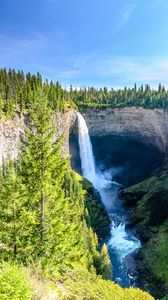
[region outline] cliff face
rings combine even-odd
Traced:
[[[153,146],[155,146],[162,152],[166,151],[168,140],[168,113],[164,112],[161,110],[146,110],[142,108],[117,108],[113,109],[110,108],[106,109],[87,109],[83,114],[86,120],[89,130],[91,136],[119,135],[135,139]],[[7,157],[16,158],[18,154],[21,136],[24,136],[24,132],[26,125],[26,118],[24,115],[21,119],[18,115],[14,115],[11,120],[4,119],[0,120],[0,164],[3,158],[6,159]],[[52,119],[53,125],[56,125],[58,130],[55,135],[56,139],[64,132],[63,154],[69,154],[69,135],[70,129],[75,122],[76,116],[76,109],[69,109],[69,111],[65,113],[58,113],[54,115]],[[77,126],[75,126],[75,133],[77,130]]]
[[[166,152],[165,151],[168,145],[168,114],[162,110],[154,109],[153,110],[149,109],[137,108],[134,107],[130,108],[121,108],[93,109],[87,109],[84,114],[89,130],[91,136],[96,136],[115,135],[115,134],[131,138],[131,137],[135,140],[143,142],[156,147],[162,152]]]
[[[60,137],[63,133],[64,135],[62,151],[62,152],[64,155],[68,155],[69,153],[69,136],[71,128],[75,122],[77,114],[77,112],[74,108],[70,109],[65,113],[58,113],[54,115],[53,116],[52,121],[54,126],[55,125],[57,128],[57,132],[56,130],[55,137],[56,139]]]
[[[24,133],[26,126],[26,116],[22,116],[21,119],[16,113],[10,120],[6,120],[4,117],[0,122],[0,163],[2,163],[2,160],[8,158],[12,158],[12,159],[17,157],[19,152],[20,144],[21,137],[24,137]],[[69,153],[69,135],[70,129],[76,118],[76,111],[73,109],[69,109],[69,111],[65,113],[58,113],[54,115],[53,114],[52,121],[53,125],[57,127],[57,132],[56,130],[55,137],[57,138],[64,134],[64,137],[62,151],[64,155],[70,154]]]

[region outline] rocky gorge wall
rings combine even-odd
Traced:
[[[3,117],[0,121],[0,163],[1,165],[3,159],[11,158],[12,159],[17,158],[19,152],[20,144],[21,137],[25,137],[24,136],[25,129],[27,125],[27,116],[25,115],[24,114],[21,118],[18,114],[14,114],[10,120],[5,120],[7,119]],[[69,109],[68,112],[62,113],[57,113],[52,117],[52,121],[53,125],[57,127],[56,134],[55,132],[55,137],[57,138],[64,134],[64,138],[63,142],[62,153],[65,155],[69,154],[69,135],[70,129],[76,118],[76,110],[72,109]]]
[[[154,109],[153,110],[149,109],[137,108],[134,107],[130,108],[111,108],[101,109],[95,108],[87,109],[82,113],[86,120],[89,130],[91,136],[98,136],[115,135],[132,138],[158,148],[162,152],[166,151],[168,144],[168,113],[162,110]],[[26,115],[24,115],[20,118],[16,113],[9,121],[4,118],[0,119],[0,164],[3,158],[6,159],[7,157],[16,158],[18,154],[20,145],[20,140],[24,133],[26,126]],[[76,109],[69,109],[67,112],[54,114],[52,119],[53,125],[56,125],[57,129],[55,136],[57,138],[64,133],[64,139],[62,151],[64,155],[69,154],[69,133],[72,127],[77,136],[77,122],[75,122],[77,114]]]
[[[149,145],[157,147],[161,152],[165,152],[167,148],[168,144],[168,113],[158,109],[147,109],[131,107],[129,108],[115,108],[97,109],[99,108],[86,109],[83,114],[89,129],[90,135],[93,136],[117,135],[119,136],[132,138],[140,142],[143,142]]]

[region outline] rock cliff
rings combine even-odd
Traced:
[[[12,159],[17,157],[19,152],[20,144],[21,137],[23,137],[27,122],[27,118],[25,114],[21,118],[16,114],[9,120],[4,119],[6,118],[2,118],[0,121],[0,163],[2,163],[2,160],[8,158],[12,158]],[[57,126],[57,131],[56,131],[55,136],[57,139],[60,135],[64,134],[64,138],[62,151],[64,155],[69,154],[69,135],[70,129],[76,118],[76,110],[72,109],[69,109],[69,111],[64,113],[58,113],[54,115],[53,115],[52,119],[53,125]]]
[[[168,113],[158,109],[147,109],[131,107],[129,108],[113,108],[100,109],[96,108],[92,109],[87,109],[83,114],[86,120],[89,130],[91,136],[119,135],[126,137],[132,138],[135,140],[149,144],[149,145],[157,147],[161,152],[165,152],[168,145]]]
[[[168,113],[161,110],[154,109],[154,110],[140,108],[136,108],[125,108],[87,109],[83,114],[86,120],[91,136],[120,135],[126,137],[132,138],[158,148],[162,152],[166,151],[168,144]],[[16,113],[9,121],[4,118],[0,121],[0,162],[8,157],[16,158],[18,154],[21,136],[24,136],[24,132],[26,125],[26,116],[19,117]],[[76,116],[76,109],[69,109],[69,111],[65,113],[58,113],[53,116],[52,120],[53,124],[57,126],[57,131],[55,136],[58,137],[64,132],[63,154],[69,154],[69,135],[70,129],[75,122]],[[74,129],[75,133],[77,130],[77,124]]]

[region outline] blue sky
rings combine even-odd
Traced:
[[[58,80],[64,85],[74,84],[74,86],[116,87],[132,86],[135,82],[139,85],[143,83],[148,83],[153,87],[157,86],[160,81],[168,88],[168,0],[48,0],[2,0],[0,12],[0,67],[22,69],[26,72],[39,72],[46,78],[54,80]]]

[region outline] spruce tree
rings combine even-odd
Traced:
[[[64,194],[62,189],[64,174],[64,170],[68,169],[66,161],[62,159],[60,152],[61,144],[61,140],[54,141],[54,129],[51,123],[51,111],[48,107],[47,99],[42,89],[39,89],[34,98],[34,103],[32,103],[29,112],[30,112],[31,128],[27,130],[26,137],[23,147],[23,151],[21,159],[21,172],[24,183],[26,187],[26,195],[29,209],[33,211],[34,219],[30,226],[33,227],[31,241],[34,248],[34,252],[38,255],[46,255],[55,243],[54,240],[57,234],[55,226],[58,222],[57,213],[58,208],[57,206],[61,199],[64,199]],[[53,219],[53,213],[55,213],[55,219]]]
[[[101,251],[100,260],[100,269],[99,274],[101,274],[104,279],[111,279],[112,277],[112,268],[111,263],[109,257],[108,250],[106,244],[103,244]]]
[[[1,168],[0,175],[0,208],[1,206],[0,213],[0,240],[3,246],[4,252],[5,253],[16,257],[17,253],[21,251],[22,237],[22,232],[25,220],[22,217],[23,202],[22,195],[22,188],[20,180],[18,176],[15,163],[11,162],[3,166],[3,171]]]

